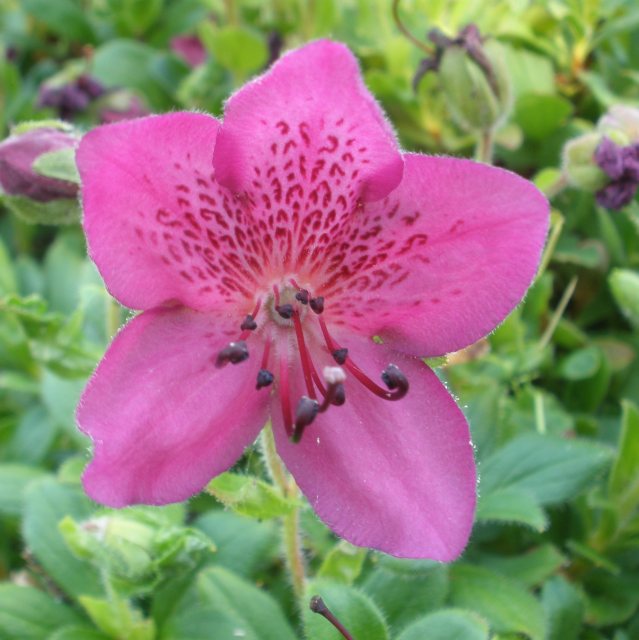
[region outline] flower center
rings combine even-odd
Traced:
[[[306,392],[298,401],[293,415],[291,406],[289,376],[290,363],[288,350],[279,354],[278,389],[285,428],[290,439],[294,442],[299,442],[305,430],[315,419],[318,414],[326,411],[332,406],[339,407],[346,402],[345,380],[347,372],[368,390],[382,399],[393,401],[403,398],[409,390],[408,380],[396,365],[390,363],[381,373],[381,378],[386,388],[377,384],[359,368],[349,355],[348,348],[337,343],[331,335],[323,316],[325,301],[321,295],[313,297],[312,292],[299,286],[295,280],[291,279],[285,285],[273,285],[272,291],[259,300],[252,314],[246,316],[239,326],[241,332],[237,340],[230,343],[219,352],[216,359],[216,366],[221,367],[231,364],[238,364],[248,359],[249,349],[246,341],[254,331],[265,326],[269,320],[278,328],[293,329]],[[318,373],[306,340],[304,328],[317,321],[328,352],[338,366],[324,367],[322,378]],[[256,384],[257,390],[270,386],[277,377],[269,368],[273,335],[267,334]],[[257,317],[263,306],[264,310],[261,318]]]

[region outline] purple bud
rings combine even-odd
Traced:
[[[207,57],[207,51],[199,38],[195,35],[183,35],[172,38],[170,42],[170,46],[171,50],[184,60],[190,67],[195,67],[200,65],[206,61]]]
[[[103,95],[106,91],[105,87],[97,80],[89,75],[83,74],[78,77],[76,81],[76,86],[91,99],[95,99]]]
[[[36,159],[45,153],[76,146],[78,141],[76,137],[53,128],[43,127],[30,130],[24,133],[12,136],[0,143],[0,185],[7,194],[26,197],[39,202],[47,202],[58,199],[67,198],[75,198],[79,187],[74,183],[43,176],[35,172],[32,167]]]
[[[606,186],[596,192],[596,200],[599,205],[608,209],[615,210],[619,210],[631,202],[637,189],[637,181],[622,179],[610,183]]]
[[[623,148],[622,152],[623,166],[623,177],[639,183],[639,143],[634,143],[636,144],[629,145]]]
[[[618,180],[622,176],[624,171],[623,148],[617,145],[607,137],[604,137],[596,150],[594,156],[595,161],[600,168],[613,180]]]

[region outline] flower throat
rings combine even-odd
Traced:
[[[252,313],[246,316],[240,325],[240,333],[238,339],[230,343],[218,353],[215,362],[218,368],[231,364],[240,364],[249,358],[248,339],[259,326],[258,319],[264,317],[263,323],[271,322],[280,327],[294,330],[297,349],[307,393],[298,400],[294,416],[292,411],[289,380],[289,358],[281,353],[278,361],[274,363],[278,368],[278,389],[286,434],[292,442],[299,442],[305,430],[314,420],[318,414],[326,411],[332,406],[342,406],[346,400],[344,384],[347,371],[368,390],[380,398],[391,401],[399,400],[405,396],[409,388],[408,379],[396,365],[390,364],[382,371],[381,378],[386,388],[380,386],[358,367],[349,354],[348,348],[339,344],[330,334],[323,315],[326,300],[321,296],[313,297],[310,291],[299,286],[295,280],[289,279],[290,284],[280,289],[279,285],[273,285],[273,291],[264,304],[259,299]],[[306,342],[303,324],[317,321],[327,349],[337,365],[324,367],[322,376],[319,375]],[[275,381],[275,375],[271,369],[271,350],[274,339],[272,335],[266,338],[256,382],[257,391],[269,386]]]

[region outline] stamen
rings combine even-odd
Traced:
[[[386,369],[382,372],[381,377],[387,387],[391,390],[397,389],[402,392],[402,396],[406,394],[409,388],[409,384],[407,379],[401,370],[395,364],[389,364]]]
[[[240,326],[242,331],[252,331],[257,328],[257,324],[254,319],[254,317],[250,314],[248,314]]]
[[[240,327],[242,332],[238,340],[246,340],[249,336],[251,332],[257,328],[257,324],[255,320],[260,310],[261,306],[261,298],[257,302],[252,314],[248,314],[245,319],[242,323]]]
[[[267,369],[271,345],[271,341],[270,339],[266,341],[262,358],[261,367],[257,375],[257,380],[256,389],[258,390],[273,383],[274,379],[274,374]]]
[[[239,339],[238,341],[229,343],[229,345],[221,350],[218,354],[215,364],[217,368],[221,368],[229,362],[233,364],[237,364],[246,360],[249,356],[248,348],[245,341]]]
[[[256,389],[258,390],[264,387],[266,387],[272,384],[274,380],[274,375],[269,371],[265,369],[260,369],[257,375],[257,380]]]
[[[288,320],[292,318],[294,314],[294,307],[290,304],[286,304],[282,305],[275,305],[275,309],[280,316],[284,319]]]
[[[340,348],[332,352],[332,356],[339,365],[343,365],[345,362],[348,355],[348,348]]]
[[[376,395],[384,399],[392,401],[399,400],[405,396],[409,388],[409,384],[406,377],[396,365],[389,365],[382,373],[382,378],[390,391],[384,389],[377,384],[372,380],[348,357],[344,363],[347,370],[362,384]],[[341,348],[330,335],[325,322],[321,316],[318,319],[329,351],[333,354]]]
[[[316,397],[314,389],[311,370],[309,362],[309,355],[306,346],[303,332],[299,315],[296,311],[293,316],[293,319],[299,351],[306,385],[309,396],[313,399]]]
[[[295,443],[299,443],[303,434],[305,428],[313,422],[320,408],[319,404],[316,400],[303,396],[299,401],[296,410],[295,424],[293,433],[290,440]]]
[[[352,636],[335,616],[328,608],[321,597],[316,595],[311,598],[309,606],[312,611],[321,615],[329,621],[346,640],[353,640]]]
[[[324,309],[324,296],[318,296],[310,299],[309,304],[312,310],[318,315],[322,313]]]
[[[327,410],[331,404],[338,406],[344,405],[346,399],[345,390],[343,383],[346,378],[344,371],[341,367],[325,367],[323,371],[324,378],[328,385],[328,389],[325,395],[323,403],[319,408],[319,412],[323,412]]]
[[[296,293],[295,297],[301,304],[306,305],[309,303],[310,297],[310,293],[305,289],[299,289],[301,290]]]
[[[279,306],[280,302],[280,294],[279,289],[277,285],[273,285],[274,296],[275,298],[275,303],[276,307]]]
[[[279,385],[280,399],[285,430],[288,437],[292,439],[293,433],[289,386],[288,363],[287,358],[283,356],[280,359],[280,368]]]

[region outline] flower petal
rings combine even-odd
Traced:
[[[84,483],[87,494],[97,501],[112,507],[120,507],[136,503],[161,504],[183,500],[200,491],[213,476],[229,468],[255,438],[267,417],[268,394],[255,392],[255,378],[258,364],[255,359],[218,369],[214,365],[216,354],[231,339],[212,315],[179,308],[146,311],[135,318],[118,334],[85,390],[78,409],[77,418],[80,428],[94,440],[94,458],[85,472]]]
[[[308,427],[300,443],[294,445],[286,438],[280,411],[273,411],[274,429],[278,450],[300,487],[321,519],[340,536],[357,545],[375,548],[399,557],[428,558],[449,562],[459,555],[468,541],[474,515],[476,480],[473,454],[467,423],[462,413],[434,373],[418,359],[391,351],[385,346],[352,336],[340,339],[355,362],[375,380],[390,361],[398,365],[410,382],[408,394],[399,401],[387,401],[374,396],[351,376],[346,379],[346,403],[340,407],[331,407]]]
[[[345,225],[324,260],[333,270],[326,271],[318,291],[331,301],[325,312],[334,324],[344,324],[359,332],[381,336],[388,345],[414,354],[433,356],[457,350],[474,342],[494,329],[521,300],[535,276],[548,227],[549,209],[546,199],[531,183],[508,171],[465,160],[407,154],[404,176],[401,186],[382,202],[367,205],[361,215]]]
[[[82,180],[83,220],[91,255],[112,294],[126,306],[138,309],[148,309],[173,299],[189,307],[202,310],[218,308],[222,303],[239,300],[251,307],[249,291],[264,259],[259,242],[249,242],[246,236],[248,227],[244,212],[238,200],[216,183],[212,173],[212,156],[219,124],[213,117],[194,113],[175,113],[149,117],[96,128],[84,136],[77,154],[77,162]]]
[[[263,76],[248,84],[228,100],[214,155],[214,164],[218,180],[234,192],[246,193],[254,206],[268,223],[270,233],[281,248],[281,254],[293,264],[313,247],[325,246],[332,228],[354,211],[358,201],[373,201],[384,197],[400,183],[403,165],[394,135],[381,110],[362,82],[357,61],[344,45],[324,40],[314,42],[284,56]]]

